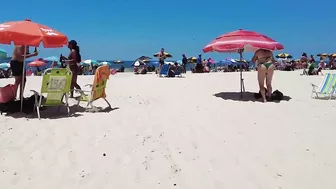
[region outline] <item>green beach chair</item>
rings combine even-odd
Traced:
[[[60,106],[64,105],[67,109],[68,115],[70,115],[70,110],[68,102],[68,96],[70,92],[71,81],[72,77],[72,73],[69,69],[63,68],[55,68],[51,69],[51,68],[44,71],[42,80],[42,84],[40,93],[34,90],[30,90],[34,93],[35,97],[35,103],[34,110],[34,112],[36,107],[36,109],[39,120],[40,118],[40,109],[41,107],[52,106],[59,106],[58,111],[60,110]],[[45,98],[41,95],[45,94],[47,98]],[[65,97],[65,103],[62,102]]]
[[[336,74],[332,74],[328,73],[329,74],[326,74],[320,85],[321,86],[319,86],[312,84],[311,84],[313,88],[312,91],[311,97],[314,98],[325,98],[330,99],[335,96],[336,89],[335,91],[336,85]]]
[[[87,102],[87,106],[85,108],[86,110],[89,106],[93,109],[94,108],[93,103],[95,101],[102,98],[107,103],[109,108],[111,109],[111,106],[106,97],[105,91],[106,85],[110,75],[110,71],[109,66],[105,65],[103,66],[98,67],[95,73],[93,84],[89,84],[85,86],[91,86],[91,90],[89,91],[75,89],[75,91],[79,92],[81,94],[78,99],[77,97],[78,102],[77,104],[78,106],[81,101],[86,102]]]

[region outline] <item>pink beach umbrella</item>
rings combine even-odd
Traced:
[[[244,52],[255,52],[260,49],[265,49],[273,51],[276,50],[280,50],[284,49],[283,45],[268,37],[262,34],[256,32],[239,29],[239,30],[224,34],[218,37],[210,43],[203,48],[203,52],[207,53],[208,52],[214,52],[229,53],[236,52],[240,54],[240,61],[244,60],[243,59],[242,54]],[[242,67],[240,70],[240,76],[241,100],[242,98],[243,92],[245,89],[243,80],[242,75]]]
[[[203,50],[205,53],[208,52],[238,52],[242,51],[249,52],[254,52],[258,50],[259,49],[276,50],[280,50],[284,49],[283,45],[282,45],[274,40],[262,34],[256,32],[244,30],[240,29],[240,30],[232,32],[222,35],[218,37],[213,41],[209,44],[204,47]]]

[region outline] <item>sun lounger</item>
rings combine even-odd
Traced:
[[[325,98],[330,99],[333,97],[335,97],[336,79],[336,74],[331,74],[329,73],[325,75],[324,78],[319,86],[312,84],[311,84],[313,88],[312,91],[311,97],[314,98]]]
[[[70,109],[68,103],[68,95],[69,95],[72,76],[72,72],[68,69],[60,68],[55,68],[51,69],[52,68],[45,70],[43,76],[42,81],[42,85],[40,93],[34,90],[30,90],[34,93],[35,97],[35,101],[34,112],[36,108],[38,117],[40,120],[40,108],[46,106],[59,106],[59,111],[60,107],[60,106],[64,105],[66,106],[68,115],[70,115]],[[45,98],[41,95],[45,94],[46,98]],[[62,102],[65,97],[65,103]]]
[[[77,98],[78,102],[77,106],[82,101],[87,102],[87,106],[85,107],[86,109],[90,106],[92,108],[94,108],[93,103],[95,101],[102,98],[107,103],[109,108],[111,108],[111,106],[106,97],[105,91],[106,85],[110,75],[110,70],[108,65],[106,65],[98,67],[95,73],[93,84],[89,84],[85,86],[91,86],[91,90],[79,90],[75,89],[75,91],[77,91],[81,94],[79,98]]]

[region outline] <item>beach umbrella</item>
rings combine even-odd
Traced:
[[[0,59],[3,58],[7,58],[7,52],[5,50],[1,49],[0,50]]]
[[[45,48],[55,48],[62,47],[68,43],[68,38],[63,34],[48,27],[44,25],[33,22],[28,19],[22,21],[8,22],[0,24],[0,44],[9,44],[14,43],[14,45],[22,45],[26,47],[29,46],[38,47],[42,43]],[[23,108],[23,91],[24,87],[21,82],[21,88],[22,92],[20,96],[21,104],[21,113]],[[26,74],[25,73],[25,65],[23,65],[23,71],[22,75]],[[24,54],[26,54],[27,47],[25,50]],[[24,56],[24,63],[26,57]]]
[[[104,62],[100,62],[99,61],[98,66],[106,65],[111,66],[111,63],[105,61]]]
[[[58,62],[59,61],[59,57],[54,56],[50,56],[50,57],[43,58],[44,61],[47,61],[56,62],[54,61]]]
[[[33,22],[28,19],[22,21],[8,22],[0,24],[0,44],[6,44],[10,45],[12,42],[16,45],[21,45],[37,47],[42,43],[45,48],[55,48],[62,47],[67,44],[68,40],[66,36],[61,33],[50,28],[44,25]]]
[[[285,53],[281,53],[277,55],[276,54],[276,58],[290,58],[288,59],[293,58],[292,55]]]
[[[170,53],[164,52],[164,55],[168,58],[172,58],[173,57]],[[152,56],[156,57],[160,56],[158,55],[161,54],[161,52],[157,52],[159,53],[156,53]]]
[[[97,65],[99,63],[95,60],[90,59],[86,60],[80,63],[83,65],[85,64],[88,65],[92,65],[90,64],[95,65]]]
[[[236,31],[225,34],[218,37],[213,41],[209,44],[203,48],[203,52],[207,53],[208,52],[235,52],[239,53],[243,51],[246,52],[254,52],[260,49],[275,50],[282,50],[284,46],[274,40],[262,34],[256,32],[244,30],[241,29]]]
[[[28,66],[33,67],[41,67],[46,65],[47,64],[43,61],[37,60],[35,61],[33,61],[28,64]]]
[[[188,57],[187,59],[188,63],[196,63],[197,61],[197,57]]]
[[[333,57],[336,57],[336,53],[330,55]]]
[[[0,63],[0,69],[6,69],[10,68],[10,64],[8,63]]]
[[[328,57],[330,55],[327,53],[319,53],[321,54],[317,54],[317,56]]]
[[[146,56],[142,56],[136,59],[139,59],[137,60],[147,61],[151,59],[150,57]]]
[[[115,60],[114,63],[117,64],[122,64],[124,62],[121,60]]]
[[[236,63],[238,62],[234,59],[227,59],[220,61],[219,64],[230,65],[238,64]]]
[[[43,58],[43,61],[48,62],[53,62],[53,64],[54,64],[55,61],[57,65],[61,65],[61,62],[59,62],[59,57],[54,56],[50,56],[50,57]],[[56,66],[54,65],[52,65],[52,66]]]
[[[242,52],[255,52],[260,49],[265,49],[274,51],[275,50],[281,50],[284,48],[283,45],[268,37],[262,34],[256,32],[239,29],[239,30],[224,34],[218,37],[210,43],[203,48],[203,53],[211,52],[230,53],[235,52],[239,53],[241,62],[243,59]],[[240,64],[240,76],[241,100],[243,96],[243,91],[245,91],[244,83],[242,75],[242,64]]]
[[[235,60],[235,62],[248,63],[250,62],[246,60],[233,59]]]

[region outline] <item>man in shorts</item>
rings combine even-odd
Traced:
[[[12,71],[12,75],[14,76],[15,80],[15,85],[20,86],[20,96],[20,98],[22,93],[23,95],[22,86],[21,88],[22,79],[24,79],[23,88],[23,90],[26,82],[26,77],[24,72],[23,74],[24,58],[24,57],[27,58],[33,57],[38,55],[38,53],[36,49],[35,50],[32,54],[29,54],[28,50],[26,50],[26,55],[24,54],[25,52],[25,46],[21,45],[15,45],[11,61],[10,62],[11,69]],[[30,49],[28,48],[30,47],[26,46],[27,49]]]
[[[164,48],[161,48],[161,50],[158,56],[159,60],[159,66],[160,64],[159,71],[160,74],[161,70],[161,69],[164,64],[164,60],[166,59],[166,54],[165,56]]]

